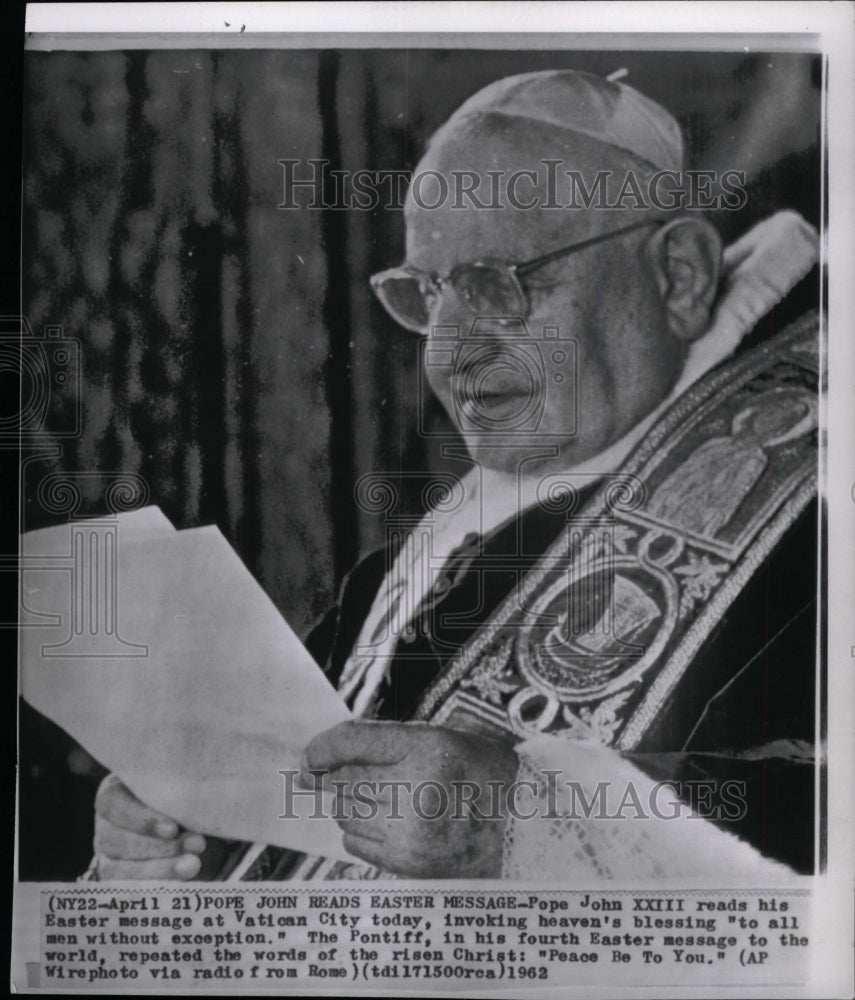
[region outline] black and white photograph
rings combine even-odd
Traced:
[[[463,24],[462,4],[105,5],[163,9],[163,20],[119,31],[97,4],[70,5],[67,29],[29,5],[24,75],[20,310],[2,319],[6,367],[18,364],[21,406],[4,432],[20,446],[18,590],[18,774],[13,983],[17,991],[278,993],[556,991],[565,996],[667,987],[671,995],[846,996],[851,990],[851,563],[851,361],[846,304],[852,233],[851,118],[841,118],[839,75],[852,67],[851,7],[785,3],[813,29],[737,30],[756,4],[712,4],[707,38],[645,4],[478,4]],[[596,32],[573,24],[589,5]]]

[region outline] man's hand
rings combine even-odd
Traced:
[[[517,754],[503,743],[445,728],[415,723],[350,721],[335,727],[317,736],[306,748],[300,782],[304,787],[314,788],[315,772],[326,771],[323,784],[336,790],[336,819],[344,833],[344,846],[349,852],[390,872],[423,877],[494,877],[501,873],[505,795],[517,775]]]
[[[202,862],[200,856],[206,847],[206,839],[198,833],[183,830],[176,821],[144,805],[116,776],[111,774],[106,777],[100,786],[96,798],[94,849],[100,856],[97,872],[100,880],[142,879],[185,880],[194,878],[200,871]]]

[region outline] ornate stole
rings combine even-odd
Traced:
[[[618,473],[608,476],[589,503],[576,511],[572,474],[546,476],[541,493],[549,503],[565,505],[566,530],[424,695],[416,716],[456,728],[524,737],[540,732],[570,737],[581,736],[626,750],[635,748],[729,606],[814,495],[817,487],[818,321],[812,312],[767,343],[717,368],[679,398],[648,433]]]
[[[763,345],[716,368],[682,395],[650,430],[618,473],[604,477],[600,488],[580,510],[572,474],[546,475],[540,487],[541,503],[566,513],[566,529],[423,695],[415,717],[453,727],[516,740],[537,733],[590,738],[621,749],[636,748],[723,615],[817,491],[818,319],[812,312]],[[382,874],[372,867],[306,858],[287,877],[301,879],[376,878]],[[245,878],[271,877],[276,867],[250,871]]]

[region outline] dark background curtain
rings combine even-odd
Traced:
[[[372,298],[366,278],[404,257],[401,211],[283,210],[283,160],[328,159],[331,169],[413,170],[429,135],[472,93],[501,76],[541,69],[576,68],[604,75],[626,66],[628,82],[673,112],[686,132],[692,167],[745,170],[749,181],[746,209],[713,215],[728,241],[777,208],[794,207],[818,226],[820,187],[820,62],[804,55],[437,50],[200,51],[27,53],[24,183],[23,309],[35,333],[55,324],[80,345],[82,423],[76,437],[58,437],[25,466],[24,526],[31,529],[56,520],[36,499],[38,483],[50,472],[72,476],[83,495],[76,516],[102,510],[106,478],[118,472],[141,476],[150,497],[179,528],[216,522],[294,628],[302,634],[331,601],[341,577],[359,556],[384,541],[384,518],[354,503],[356,483],[366,473],[381,472],[398,479],[400,508],[416,513],[423,481],[407,472],[461,468],[440,454],[439,438],[418,430],[451,432],[436,402],[419,398],[417,343],[390,321]],[[95,764],[51,725],[24,707],[22,713],[20,877],[72,878],[86,865],[91,843],[91,796],[100,774]],[[71,388],[54,387],[51,406],[59,425],[76,404]]]

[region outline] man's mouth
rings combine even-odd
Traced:
[[[487,412],[496,417],[501,418],[505,411],[516,412],[521,408],[521,404],[528,399],[528,395],[519,393],[511,394],[495,394],[491,393],[482,395],[476,398],[464,397],[460,400],[460,405],[463,411],[468,413]]]
[[[454,389],[462,398],[485,399],[524,395],[530,395],[534,387],[532,383],[535,373],[531,371],[531,366],[523,366],[517,358],[506,358],[499,356],[460,366],[454,372],[452,379]]]
[[[496,432],[516,425],[522,414],[527,413],[532,405],[532,387],[527,384],[521,387],[518,377],[513,380],[490,379],[480,385],[466,384],[458,385],[455,397],[459,414],[467,429],[481,428],[482,430]]]
[[[483,380],[468,379],[454,380],[453,389],[455,398],[463,408],[494,409],[508,403],[518,404],[521,399],[529,399],[532,394],[531,384],[520,385],[519,378],[508,379],[500,378],[491,373],[490,377]]]

